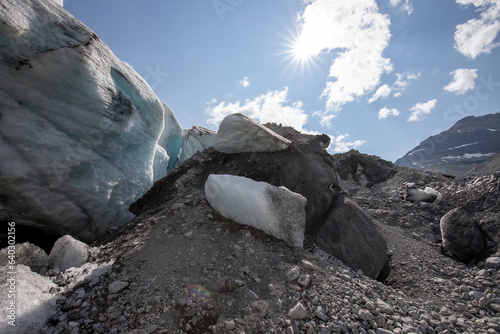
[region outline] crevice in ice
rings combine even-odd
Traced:
[[[83,43],[73,44],[66,45],[55,48],[51,48],[41,49],[37,51],[31,55],[23,55],[19,49],[15,54],[15,57],[11,55],[3,54],[3,62],[7,64],[8,66],[17,70],[20,70],[26,66],[32,69],[31,60],[44,56],[49,53],[63,49],[72,49],[82,47],[87,47],[93,42],[100,38],[94,33],[89,36],[89,40]]]

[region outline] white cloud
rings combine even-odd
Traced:
[[[413,112],[412,113],[408,119],[407,121],[421,121],[425,119],[426,115],[430,114],[433,109],[434,109],[437,103],[437,99],[433,99],[425,103],[418,103],[409,110]]]
[[[410,0],[405,0],[403,4],[402,9],[409,15],[411,15],[413,11],[413,7]],[[391,6],[396,7],[403,1],[401,0],[390,0],[390,2]]]
[[[401,73],[396,73],[397,79],[393,87],[393,89],[397,92],[402,93],[409,85],[412,80],[416,80],[420,78],[421,74],[417,72],[417,74],[406,71],[407,72]],[[402,94],[398,94],[399,97]],[[396,95],[395,93],[394,96]]]
[[[444,90],[450,92],[454,93],[457,95],[462,95],[469,90],[474,89],[475,85],[475,80],[478,78],[477,69],[465,69],[461,68],[463,69],[458,69],[450,73],[450,75],[453,75],[453,79],[448,85],[444,87]]]
[[[399,116],[400,112],[396,109],[390,109],[386,107],[384,107],[379,111],[378,118],[379,120],[389,118],[387,117],[394,116]]]
[[[248,77],[244,77],[244,79],[239,81],[239,82],[242,86],[246,88],[247,87],[251,85],[251,84],[248,79]]]
[[[328,74],[332,81],[328,81],[321,97],[326,97],[326,112],[337,112],[341,110],[343,105],[371,92],[379,85],[381,76],[392,71],[393,67],[390,59],[382,57],[383,51],[388,46],[391,35],[389,30],[390,22],[386,15],[380,14],[375,0],[309,0],[304,12],[299,16],[300,31],[296,43],[298,47],[307,49],[313,55],[334,50],[340,51],[333,60]]]
[[[253,118],[262,123],[272,122],[289,126],[291,126],[300,131],[303,131],[303,127],[307,122],[308,117],[303,108],[303,103],[299,101],[291,103],[287,101],[288,89],[286,86],[285,89],[280,91],[272,91],[254,98],[253,100],[247,99],[243,102],[237,101],[233,103],[223,101],[217,105],[206,109],[210,117],[206,123],[217,125],[222,121],[225,116],[235,113],[241,113]]]
[[[383,84],[385,85],[380,86],[375,93],[368,101],[369,105],[370,104],[376,101],[381,98],[386,98],[390,95],[392,90],[391,89],[387,84]]]
[[[456,0],[458,4],[465,5],[473,5],[479,8],[480,14],[479,18],[470,19],[465,23],[457,25],[454,37],[455,41],[455,49],[468,58],[474,59],[482,53],[489,54],[492,50],[500,45],[500,43],[493,43],[500,29],[500,0]]]
[[[330,136],[331,140],[331,143],[328,149],[329,152],[337,153],[341,153],[349,151],[351,149],[356,149],[363,145],[367,141],[357,140],[351,142],[347,141],[348,134],[343,134],[345,135],[334,136]]]

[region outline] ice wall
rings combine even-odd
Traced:
[[[166,175],[168,166],[175,162],[182,139],[182,131],[171,109],[156,96],[146,82],[131,68],[119,60],[95,34],[54,1],[34,0],[3,0],[0,10],[0,123],[0,210],[21,214],[36,227],[61,234],[68,233],[89,242],[108,227],[125,223],[132,215],[127,211],[128,205],[148,190],[156,179]]]

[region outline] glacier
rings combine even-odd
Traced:
[[[303,247],[306,218],[305,208],[307,200],[302,195],[293,192],[284,187],[276,187],[264,182],[260,182],[244,177],[224,174],[222,175],[210,174],[205,184],[205,193],[208,203],[220,214],[238,223],[256,228],[268,234],[286,242],[295,247]]]
[[[61,235],[70,234],[84,241],[92,241],[109,227],[120,225],[133,217],[125,208],[148,190],[156,180],[164,176],[175,166],[183,138],[182,130],[172,110],[156,96],[147,83],[131,67],[119,60],[94,32],[77,20],[55,1],[33,0],[3,0],[0,10],[0,102],[0,211],[19,215],[35,227]]]
[[[195,125],[190,129],[183,130],[182,135],[182,145],[180,149],[178,159],[178,163],[181,163],[185,161],[197,152],[202,151],[212,146],[213,143],[216,136],[217,132],[203,127]]]

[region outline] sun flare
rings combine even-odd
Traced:
[[[311,48],[308,47],[307,43],[304,43],[298,40],[296,40],[293,45],[292,50],[292,52],[296,61],[303,62],[309,62],[312,58],[314,56],[314,52],[312,52]]]

